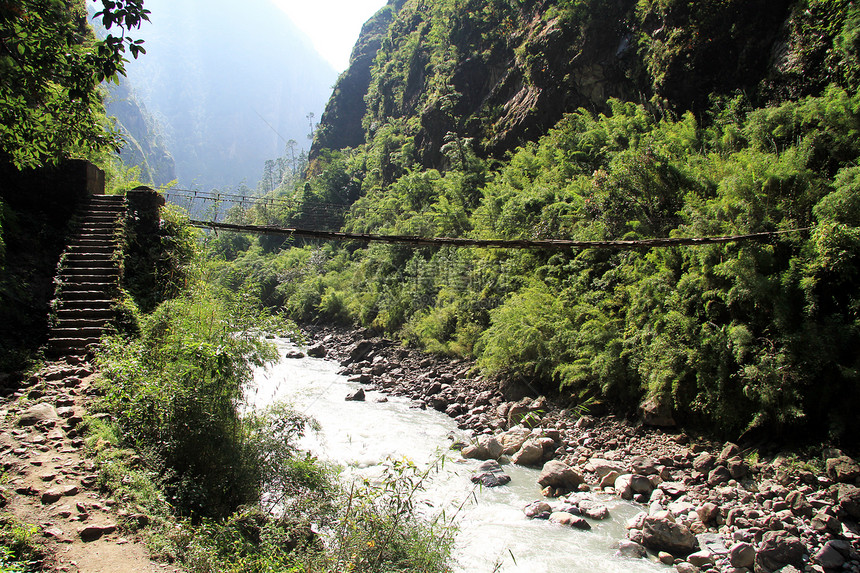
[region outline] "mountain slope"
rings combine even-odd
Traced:
[[[335,73],[285,15],[267,0],[253,0],[239,4],[225,0],[176,2],[149,0],[146,7],[152,11],[152,25],[144,27],[147,55],[129,64],[129,77],[147,107],[164,127],[167,144],[176,161],[176,169],[180,185],[206,188],[228,186],[255,179],[265,160],[280,156],[289,140],[304,143],[310,130],[307,115],[312,112],[319,116],[336,77]]]

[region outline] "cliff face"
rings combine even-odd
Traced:
[[[174,159],[165,147],[160,128],[141,102],[136,98],[128,85],[128,79],[122,78],[119,84],[111,87],[106,103],[106,112],[116,120],[118,129],[125,140],[125,144],[120,152],[120,156],[126,166],[140,166],[140,180],[158,186],[166,184],[176,178]]]
[[[311,155],[317,157],[323,148],[338,149],[398,138],[409,142],[399,160],[425,167],[446,168],[442,146],[452,137],[472,139],[474,148],[484,156],[498,156],[542,135],[566,113],[582,107],[597,112],[608,111],[608,98],[647,103],[654,109],[678,113],[691,110],[700,114],[710,106],[713,98],[743,92],[754,103],[814,93],[843,72],[825,61],[835,36],[843,29],[847,2],[803,2],[788,0],[704,0],[700,2],[613,0],[523,1],[445,1],[410,0],[386,7],[365,26],[354,52],[351,67],[340,79],[323,117]],[[397,169],[386,171],[396,177]]]
[[[320,149],[340,149],[361,145],[365,140],[365,133],[361,123],[366,111],[364,99],[371,81],[371,69],[375,58],[394,15],[394,6],[386,6],[363,25],[358,42],[354,46],[350,59],[350,66],[338,79],[321,119],[310,156],[311,161],[317,157]]]

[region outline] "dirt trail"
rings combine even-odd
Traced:
[[[94,465],[83,453],[84,442],[77,429],[83,418],[94,375],[91,365],[69,357],[68,361],[51,363],[31,378],[22,382],[20,389],[0,401],[0,447],[6,479],[3,487],[6,500],[4,511],[14,515],[20,521],[33,526],[47,553],[42,570],[81,573],[114,572],[177,572],[176,567],[152,562],[141,538],[124,533],[119,523],[124,511],[115,500],[103,498],[99,493]]]

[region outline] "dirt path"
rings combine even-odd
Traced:
[[[124,533],[119,522],[124,511],[115,500],[106,499],[99,494],[94,464],[83,453],[84,442],[77,429],[83,418],[93,382],[93,369],[84,362],[70,358],[68,362],[51,363],[34,376],[22,383],[21,389],[0,401],[0,446],[5,474],[4,492],[7,499],[5,510],[24,523],[35,527],[37,540],[45,546],[47,555],[42,570],[84,573],[111,572],[150,572],[180,571],[172,566],[152,562],[142,539]]]

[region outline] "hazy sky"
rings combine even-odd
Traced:
[[[271,0],[292,18],[293,22],[309,36],[320,55],[332,65],[338,73],[347,68],[351,50],[357,39],[362,25],[368,19],[377,11],[386,4],[386,0]]]

